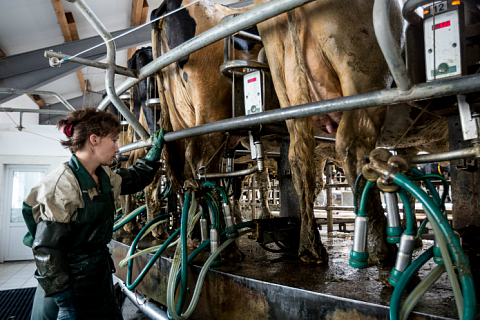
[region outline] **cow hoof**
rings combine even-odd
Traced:
[[[199,239],[187,239],[187,246],[190,248],[194,249],[198,248],[201,244],[201,240]]]
[[[312,264],[312,263],[321,264],[325,263],[325,261],[323,259],[317,258],[310,254],[305,254],[301,256],[300,257],[301,261]]]

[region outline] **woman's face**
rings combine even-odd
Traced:
[[[99,141],[96,147],[96,153],[101,165],[111,165],[116,155],[119,150],[117,143],[118,135],[110,135],[99,139]]]

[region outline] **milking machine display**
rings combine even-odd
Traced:
[[[154,60],[137,71],[115,65],[115,45],[110,34],[82,0],[70,0],[78,7],[103,38],[107,46],[107,63],[86,62],[72,56],[46,51],[53,67],[68,62],[89,64],[106,70],[107,96],[97,108],[104,109],[111,101],[141,140],[120,147],[120,153],[130,152],[130,160],[137,156],[135,152],[152,145],[149,132],[133,114],[133,94],[122,99],[118,96],[147,78],[147,94],[142,106],[162,113],[165,166],[153,186],[134,197],[123,200],[116,217],[111,251],[117,266],[116,275],[125,294],[147,315],[156,319],[250,318],[255,319],[362,319],[366,318],[415,319],[477,318],[477,299],[480,248],[473,233],[480,227],[477,206],[462,220],[454,220],[463,213],[455,197],[477,198],[477,160],[480,156],[479,124],[476,109],[479,105],[480,79],[478,64],[480,60],[480,8],[476,1],[447,1],[407,0],[401,7],[404,21],[408,21],[405,64],[390,25],[390,0],[376,0],[369,4],[373,13],[372,37],[376,38],[396,87],[345,96],[316,91],[308,96],[295,96],[303,87],[314,86],[316,75],[306,74],[308,63],[286,65],[275,67],[268,42],[252,31],[252,27],[288,11],[321,2],[308,0],[272,0],[247,11],[228,15],[217,25],[179,45],[169,47],[166,16],[173,19],[177,11],[200,5],[201,1],[183,1],[184,8],[177,8],[158,17],[153,43]],[[322,244],[317,226],[318,219],[313,200],[324,184],[323,177],[316,181],[308,176],[317,151],[316,143],[339,148],[345,140],[343,136],[332,134],[331,129],[336,126],[344,133],[343,121],[326,123],[326,137],[313,137],[313,122],[295,122],[315,116],[337,113],[359,112],[356,120],[366,122],[359,110],[387,105],[393,110],[400,103],[407,104],[417,118],[409,122],[403,137],[421,117],[440,118],[435,112],[446,109],[459,119],[449,121],[450,151],[415,155],[399,152],[399,147],[363,149],[347,143],[348,151],[341,157],[338,149],[332,158],[321,152],[323,158],[343,167],[342,176],[353,188],[353,206],[342,208],[354,213],[355,219],[335,218],[354,225],[353,236],[331,235],[334,208],[331,197],[326,202],[328,232]],[[194,55],[214,44],[222,56],[218,70],[203,70],[204,75],[218,72],[228,84],[226,98],[230,97],[229,117],[187,125],[178,130],[166,125],[169,104],[178,100],[193,101],[187,88],[196,79],[190,62],[200,58]],[[463,166],[452,165],[453,228],[445,205],[450,186],[444,175],[423,173],[415,164],[462,160]],[[254,202],[240,208],[243,178],[252,174],[256,177],[260,196],[266,202],[257,213]],[[278,180],[281,208],[274,218],[268,208],[268,178],[272,171]],[[288,24],[292,44],[284,50],[298,51],[296,30],[302,23],[290,13],[281,20]],[[445,304],[428,294],[438,280],[448,292]],[[425,241],[425,250],[420,254],[418,250],[427,222],[433,231],[434,241]],[[455,185],[455,179],[465,172],[473,183],[470,187]],[[421,203],[426,219],[417,227],[416,202]],[[291,162],[302,155],[297,150],[310,151],[311,162]],[[166,70],[182,70],[174,88]],[[128,79],[115,88],[114,73],[128,75]],[[233,140],[244,141],[242,151],[229,145]],[[290,69],[296,76],[287,79],[277,74]],[[293,134],[303,129],[310,130],[308,139]],[[240,163],[242,152],[249,153],[248,166]],[[293,95],[301,105],[283,105]],[[382,193],[385,209],[374,209]],[[279,95],[279,76],[284,83],[284,96]],[[332,173],[327,169],[326,188],[336,188],[329,185]],[[368,139],[368,133],[362,132],[352,140]],[[184,153],[173,155],[171,145],[176,145]],[[365,285],[372,287],[377,296],[365,292]],[[460,133],[453,139],[453,122]],[[432,181],[437,181],[442,187],[441,195]],[[454,149],[455,140],[466,144]],[[215,87],[215,98],[224,98]],[[257,60],[247,58],[254,50]],[[337,80],[333,86],[340,86],[345,79]],[[382,210],[379,216],[371,215],[374,210]],[[333,62],[327,61],[327,68],[333,69]],[[384,264],[389,271],[381,275]],[[172,173],[176,164],[180,172]],[[370,36],[366,29],[361,36]]]

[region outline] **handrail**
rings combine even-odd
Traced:
[[[148,141],[151,137],[145,128],[144,128],[129,109],[117,95],[114,84],[115,72],[115,44],[110,33],[94,13],[90,9],[84,1],[85,0],[66,0],[76,5],[76,6],[104,40],[107,47],[107,66],[105,80],[105,84],[108,97],[113,103],[120,113],[122,114],[132,127],[140,136],[144,141]]]
[[[51,95],[56,97],[61,103],[65,105],[66,108],[72,111],[76,110],[71,104],[60,95],[58,93],[50,91],[29,90],[25,89],[4,88],[0,88],[0,94],[25,94],[46,95]]]

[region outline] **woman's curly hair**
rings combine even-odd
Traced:
[[[61,141],[62,146],[69,148],[70,152],[73,154],[84,146],[92,134],[94,134],[102,138],[111,135],[115,136],[119,134],[121,130],[121,126],[117,117],[111,113],[103,111],[98,111],[94,108],[84,108],[73,112],[68,115],[67,118],[59,120],[57,123],[57,128],[62,129],[69,140]]]

